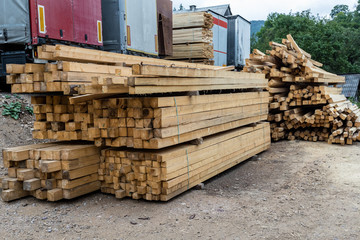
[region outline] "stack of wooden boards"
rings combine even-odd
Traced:
[[[261,123],[253,126],[236,129],[205,138],[201,145],[184,144],[158,151],[144,151],[117,149],[107,149],[102,151],[101,155],[102,161],[99,172],[100,178],[103,181],[101,190],[106,193],[115,194],[117,198],[130,197],[134,199],[158,200],[167,201],[183,192],[208,179],[269,148],[270,146],[270,132],[269,123]]]
[[[261,123],[268,118],[269,93],[263,91],[268,85],[264,74],[232,72],[228,69],[190,63],[145,58],[58,45],[38,47],[39,58],[52,62],[44,64],[9,65],[9,81],[15,91],[46,94],[31,96],[35,117],[33,137],[37,139],[49,139],[66,142],[20,147],[5,150],[4,154],[9,170],[10,183],[15,181],[16,185],[7,184],[9,179],[3,181],[4,190],[3,199],[9,201],[24,196],[31,195],[52,201],[72,198],[101,188],[103,192],[115,194],[118,198],[127,197],[166,201],[175,196],[268,148],[270,143],[270,127],[268,123]],[[90,146],[77,142],[86,140]],[[26,155],[17,158],[19,151]],[[28,173],[26,179],[22,176],[24,172]]]
[[[54,63],[42,64],[7,65],[7,83],[12,85],[12,93],[44,93],[55,92],[67,95],[106,94],[142,94],[165,93],[192,91],[244,89],[266,87],[266,80],[262,74],[250,74],[226,71],[219,67],[147,58],[79,48],[60,45],[54,46],[45,45],[38,48],[39,59],[45,60],[58,61]]]
[[[272,135],[272,139],[276,141],[283,139],[301,139],[311,141],[326,141],[330,143],[351,144],[355,141],[360,140],[360,111],[357,106],[350,103],[345,96],[341,95],[342,89],[336,86],[336,85],[345,83],[345,78],[325,71],[320,68],[322,64],[311,59],[311,55],[307,53],[298,46],[292,37],[288,34],[287,39],[283,39],[282,44],[270,42],[272,50],[268,50],[267,55],[255,49],[246,62],[245,72],[262,73],[266,74],[268,81],[268,89],[270,93],[270,112],[268,120],[271,122]]]
[[[100,99],[76,104],[70,104],[70,98],[65,96],[54,96],[32,97],[32,101],[36,120],[33,135],[34,139],[73,140],[84,140],[95,141],[96,146],[127,147],[141,149],[158,149],[189,141],[246,125],[265,120],[267,119],[269,94],[265,92],[243,92],[245,93],[222,94],[216,94],[193,96],[149,97],[129,97]]]
[[[31,195],[41,200],[56,201],[63,199],[72,199],[85,194],[99,190],[101,184],[99,180],[98,173],[100,161],[100,149],[90,144],[82,143],[73,143],[60,142],[56,143],[49,143],[9,148],[3,150],[3,156],[4,166],[8,168],[8,176],[2,180],[2,191],[1,196],[4,201],[10,201]]]
[[[213,18],[211,14],[204,12],[191,12],[187,13],[178,13],[173,16],[173,55],[167,59],[173,59],[185,61],[195,62],[213,65],[214,52],[213,49],[213,34],[212,30],[213,24]]]

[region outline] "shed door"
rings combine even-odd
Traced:
[[[29,8],[28,0],[0,0],[0,44],[8,43],[23,44],[29,43],[31,41],[30,34]]]
[[[102,33],[102,27],[101,0],[73,0],[74,24],[74,29],[75,41],[79,43],[84,43],[94,45],[102,45],[103,40]]]
[[[53,39],[68,41],[74,41],[73,26],[73,19],[72,0],[63,0],[59,1],[49,0],[37,0],[37,8],[36,10],[37,14],[36,18],[31,20],[37,22],[38,32],[38,37],[47,37]]]

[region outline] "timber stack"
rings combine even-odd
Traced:
[[[169,59],[193,62],[196,63],[202,63],[210,65],[214,64],[213,60],[214,56],[213,49],[213,34],[212,30],[213,24],[213,18],[211,14],[204,12],[192,12],[190,13],[181,13],[173,15],[173,55],[167,59]]]
[[[356,141],[360,141],[360,111],[358,107],[347,100],[345,96],[341,95],[342,88],[337,85],[345,84],[345,78],[325,71],[321,69],[322,64],[312,59],[310,54],[301,49],[296,43],[290,34],[287,39],[283,39],[282,44],[270,42],[271,49],[265,54],[260,51],[255,49],[246,62],[246,66],[243,72],[261,73],[265,74],[268,81],[268,90],[270,94],[270,113],[267,119],[271,122],[272,140],[277,141],[283,139],[287,139],[291,140],[300,139],[310,141],[326,141],[330,144],[335,143],[344,144],[352,144]]]
[[[4,201],[12,201],[30,195],[40,200],[57,201],[63,199],[72,199],[85,194],[99,190],[101,186],[98,176],[98,171],[100,164],[100,149],[88,143],[81,143],[77,142],[73,143],[61,142],[56,143],[48,143],[32,145],[3,149],[3,156],[4,166],[8,168],[8,176],[2,180],[2,192],[1,196]]]
[[[166,201],[202,182],[269,148],[270,144],[270,124],[265,122],[268,116],[269,92],[263,91],[268,86],[264,74],[233,72],[226,68],[190,63],[146,58],[59,45],[38,47],[38,57],[52,63],[42,64],[8,65],[8,81],[14,93],[37,93],[31,98],[35,116],[33,136],[36,139],[49,139],[58,141],[49,145],[43,144],[6,149],[2,152],[10,175],[3,182],[3,200],[9,201],[30,195],[51,201],[69,199],[101,189],[104,193],[114,194],[118,198],[127,197],[157,201]],[[24,179],[23,172],[29,173]],[[83,151],[88,148],[92,151]]]

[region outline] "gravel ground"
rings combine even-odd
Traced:
[[[360,239],[360,149],[358,145],[344,147],[322,143],[302,142],[287,142],[283,141],[272,145],[271,149],[228,171],[206,182],[203,190],[191,190],[166,203],[160,203],[130,200],[117,200],[113,196],[96,193],[70,201],[62,201],[55,203],[42,202],[30,197],[10,203],[0,202],[0,239],[178,239],[329,239]],[[30,129],[32,116],[19,121],[0,117],[0,142],[2,147],[32,143]]]
[[[24,145],[43,142],[45,141],[33,140],[32,137],[32,129],[34,118],[34,116],[27,111],[25,107],[31,107],[31,100],[29,95],[14,95],[7,93],[0,92],[0,149],[4,148]],[[15,102],[21,103],[21,112],[17,121],[9,116],[3,116],[4,106]],[[5,173],[2,162],[2,154],[0,154],[0,176],[3,176]]]

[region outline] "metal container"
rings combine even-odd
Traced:
[[[73,5],[74,27],[74,42],[81,43],[89,45],[93,45],[102,46],[103,39],[102,34],[102,19],[101,4],[101,0],[73,0]]]
[[[64,0],[60,1],[44,0],[30,0],[32,40],[32,44],[39,44],[39,39],[64,41],[81,44],[100,46],[102,45],[101,26],[102,22],[101,15],[101,4],[100,0]]]
[[[245,66],[245,59],[249,57],[250,53],[250,45],[251,23],[237,14],[233,16],[227,16],[228,22],[228,45],[227,64],[235,67],[239,69]]]
[[[104,45],[104,49],[113,52],[158,56],[158,42],[157,13],[156,0],[102,0],[103,29]]]
[[[34,61],[33,54],[34,46],[46,43],[53,43],[64,42],[76,45],[84,45],[97,47],[102,46],[102,28],[101,5],[101,0],[63,0],[59,1],[49,0],[0,0],[0,62],[2,66],[0,70],[0,76],[5,74],[5,64],[14,63],[22,63]]]
[[[173,22],[173,16],[172,1],[168,0],[157,0],[158,23],[158,34],[159,42],[158,40],[159,50],[159,55],[164,56],[171,56],[173,53],[173,34],[172,30]]]
[[[31,40],[30,23],[29,2],[28,0],[19,0],[15,1],[11,0],[12,1],[6,0],[0,0],[0,44],[10,43],[21,44],[25,44],[30,42]]]
[[[56,40],[84,44],[102,46],[102,34],[101,4],[101,0],[63,0],[59,1],[47,0],[0,0],[0,44],[39,44],[39,39],[50,40]]]
[[[228,47],[227,49],[228,39],[227,41],[228,35],[228,22],[227,18],[213,11],[209,10],[208,13],[212,14],[212,15],[214,19],[214,25],[212,29],[213,33],[214,58],[214,65],[219,66],[227,66],[227,53]]]

